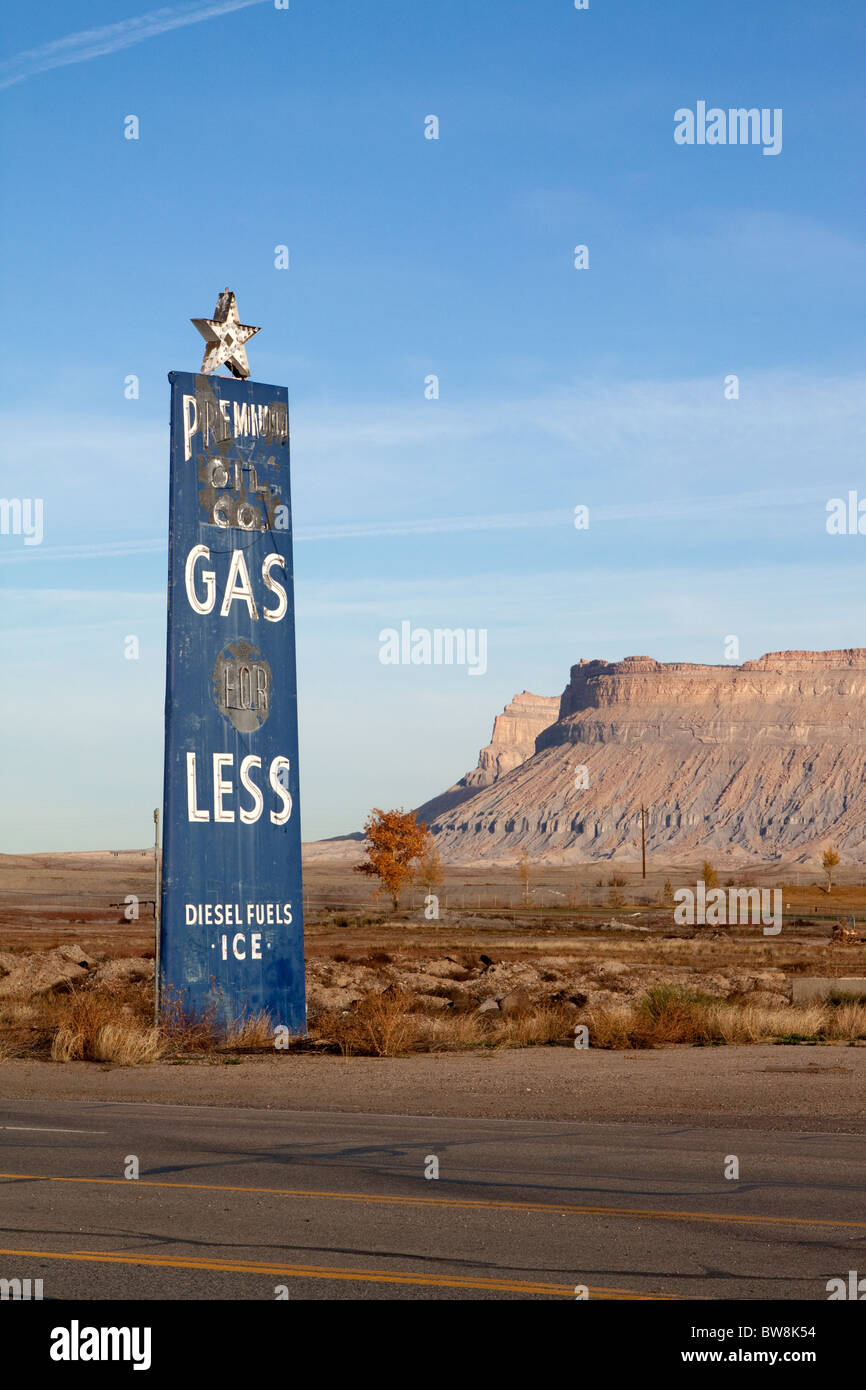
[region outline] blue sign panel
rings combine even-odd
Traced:
[[[162,1009],[176,1005],[195,1017],[211,1011],[223,1026],[263,1010],[292,1033],[305,1031],[305,1005],[293,585],[289,467],[288,401],[286,388],[206,375],[171,373],[171,455],[163,859],[160,948]]]

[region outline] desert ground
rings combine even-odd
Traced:
[[[418,1053],[573,1044],[583,1027],[586,1046],[612,1050],[770,1042],[866,1045],[866,884],[861,870],[840,868],[830,892],[824,879],[797,867],[771,866],[719,874],[719,881],[783,890],[782,931],[773,937],[754,925],[721,928],[677,925],[670,900],[670,885],[695,885],[702,864],[651,865],[644,880],[637,865],[532,866],[528,885],[515,868],[445,868],[437,918],[425,918],[425,889],[412,886],[397,911],[345,862],[329,863],[315,857],[304,869],[309,1035],[292,1048],[350,1055],[402,1056]],[[270,1020],[248,1020],[226,1040],[180,1020],[160,1033],[153,1029],[154,868],[152,851],[0,857],[0,1049],[6,1058],[130,1063],[229,1051],[241,1056],[274,1048]],[[854,939],[833,940],[838,923],[845,923]]]
[[[437,921],[424,918],[423,889],[411,890],[396,914],[348,864],[309,863],[305,880],[309,1035],[278,1053],[268,1020],[250,1019],[226,1039],[181,1019],[153,1028],[153,854],[9,856],[0,862],[0,1127],[5,1161],[0,1190],[3,1273],[44,1280],[47,1297],[197,1300],[272,1299],[283,1285],[292,1299],[573,1299],[579,1287],[591,1300],[827,1299],[829,1278],[855,1267],[862,1228],[862,1133],[866,1110],[866,942],[833,943],[835,922],[865,919],[866,888],[851,871],[829,895],[815,875],[766,869],[738,876],[740,883],[784,888],[784,930],[770,938],[756,926],[722,930],[677,926],[664,884],[695,884],[700,864],[652,866],[645,881],[635,867],[534,868],[527,890],[515,870],[446,869]],[[138,920],[126,920],[127,897],[138,898]],[[142,1166],[128,1182],[131,1156]]]

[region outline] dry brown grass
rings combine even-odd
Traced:
[[[236,1021],[228,1031],[220,1046],[221,1050],[244,1051],[270,1051],[274,1049],[275,1041],[275,1028],[270,1014],[266,1010],[243,1017]]]
[[[652,1043],[645,1035],[643,1030],[636,1029],[633,1007],[629,1004],[618,1004],[613,1006],[590,1009],[581,1015],[582,1021],[587,1025],[590,1046],[609,1050],[625,1050],[652,1047]]]
[[[866,1032],[866,1006],[862,1003],[846,1003],[824,1010],[826,1036],[836,1039],[849,1039],[862,1038]]]
[[[421,1036],[424,1051],[456,1051],[480,1047],[488,1044],[492,1034],[493,1025],[486,1023],[484,1017],[471,1013],[454,1013],[450,1011],[431,1018],[426,1018],[421,1025]]]
[[[747,995],[740,1000],[712,1000],[662,986],[639,999],[608,1008],[589,1009],[583,1017],[589,1029],[591,1046],[616,1049],[643,1048],[672,1044],[750,1044],[764,1042],[853,1042],[866,1039],[866,1003],[835,1004],[824,1000],[796,1005],[749,1004]]]
[[[190,1017],[184,1010],[182,1000],[169,997],[163,1001],[160,1020],[163,1034],[172,1053],[177,1055],[210,1053],[216,1049],[220,1039],[220,1032],[216,1020],[215,1009],[213,1005],[200,1016]]]
[[[506,1016],[496,1013],[480,1014],[447,1009],[431,1015],[416,997],[406,992],[390,989],[380,994],[369,996],[351,1011],[344,1013],[321,1013],[310,1021],[312,1038],[336,1044],[345,1055],[400,1056],[417,1051],[458,1051],[482,1047],[499,1049],[545,1045],[571,1040],[576,1017],[574,1009],[557,1003],[530,1004],[518,1013]]]
[[[126,985],[96,986],[85,985],[78,989],[41,996],[6,998],[0,1007],[0,1035],[6,1048],[14,1054],[49,1056],[55,1036],[62,1027],[67,1040],[65,1046],[72,1046],[71,1037],[80,1035],[84,1041],[75,1047],[89,1049],[101,1026],[111,1023],[138,1029],[152,1024],[152,999],[146,986],[134,983]]]
[[[0,1010],[0,1028],[11,1029],[21,1025],[30,1025],[38,1016],[38,1009],[31,1000],[13,998],[4,1000],[2,1010]]]
[[[95,1041],[94,1050],[95,1060],[131,1066],[158,1061],[164,1050],[165,1044],[157,1027],[138,1028],[123,1024],[106,1024],[100,1029]]]
[[[84,1039],[82,1034],[75,1031],[66,1024],[60,1024],[51,1042],[51,1049],[50,1053],[52,1061],[65,1062],[76,1060],[83,1060],[83,1047]]]
[[[796,1006],[774,1004],[764,992],[752,1003],[750,993],[724,1000],[676,985],[656,985],[639,996],[630,995],[630,969],[653,960],[663,966],[691,962],[697,975],[738,960],[750,968],[767,964],[796,975],[813,966],[815,947],[811,944],[653,938],[524,942],[498,957],[504,961],[564,954],[571,974],[591,977],[582,989],[600,987],[617,995],[606,1007],[580,1008],[539,997],[534,987],[517,1013],[478,1012],[476,988],[444,978],[433,990],[438,999],[387,983],[407,957],[426,955],[420,945],[394,956],[371,947],[355,950],[352,960],[378,969],[379,988],[350,1009],[311,1015],[307,1038],[292,1039],[286,1051],[327,1050],[362,1056],[405,1056],[414,1052],[458,1051],[572,1044],[575,1024],[587,1024],[591,1047],[617,1049],[649,1048],[673,1044],[702,1046],[786,1041],[842,1044],[866,1039],[866,999],[827,999]],[[275,1039],[273,1021],[266,1011],[240,1019],[227,1033],[218,1026],[215,1010],[192,1020],[175,1004],[166,1006],[159,1032],[154,1027],[152,985],[142,981],[106,983],[89,980],[65,993],[0,1000],[0,1057],[34,1056],[61,1062],[77,1059],[131,1066],[156,1060],[223,1059],[227,1052],[272,1053]],[[469,973],[481,965],[480,951],[450,947],[453,956]],[[547,985],[561,984],[557,970],[539,971]],[[856,975],[855,957],[847,954],[839,968]],[[613,961],[630,968],[607,974],[598,967]]]
[[[511,1048],[550,1045],[572,1038],[576,1019],[575,1011],[558,1004],[543,1004],[528,1008],[517,1016],[498,1019],[494,1014],[494,1038],[497,1048]]]
[[[135,1065],[159,1059],[164,1046],[158,1029],[121,1013],[116,999],[107,992],[93,991],[72,992],[65,998],[66,1008],[57,1025],[51,1040],[50,1053],[52,1060],[62,1062],[77,1060],[110,1062],[122,1065]]]
[[[41,996],[4,998],[0,1012],[0,1046],[6,1056],[40,1057],[57,1061],[85,1060],[130,1065],[156,1060],[165,1047],[154,1025],[151,987],[142,982],[104,984],[86,983],[80,987]]]
[[[312,1042],[329,1044],[348,1056],[404,1056],[414,1052],[457,1051],[481,1048],[499,1049],[571,1044],[577,1022],[588,1025],[590,1046],[614,1050],[651,1048],[671,1044],[713,1045],[784,1041],[844,1042],[866,1039],[866,1003],[815,1002],[798,1006],[750,1004],[747,997],[727,1001],[669,986],[658,986],[637,999],[579,1011],[566,1004],[530,1001],[519,1012],[505,1016],[496,1012],[481,1014],[449,1008],[431,1014],[428,1002],[395,987],[368,996],[349,1011],[322,1012],[310,1018],[309,1037]],[[249,1023],[249,1031],[231,1034],[224,1047],[272,1047],[271,1021],[262,1015]]]
[[[383,992],[369,995],[358,1003],[354,1009],[346,1013],[326,1015],[327,1023],[321,1015],[316,1028],[317,1033],[338,1045],[343,1055],[394,1056],[404,1055],[415,1048],[421,1033],[416,1015],[409,1011],[414,997],[403,991],[390,987]]]
[[[59,1028],[52,1043],[51,1058],[56,1061],[89,1060],[126,1066],[133,1066],[157,1061],[164,1051],[164,1041],[156,1027],[142,1028],[125,1024],[102,1024],[93,1037],[74,1032],[64,1025]]]

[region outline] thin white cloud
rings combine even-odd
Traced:
[[[675,521],[717,517],[720,512],[733,513],[797,507],[819,504],[823,510],[824,492],[820,489],[797,488],[786,490],[743,492],[696,497],[674,498],[590,507],[591,521]],[[298,527],[293,535],[296,541],[319,541],[442,533],[450,533],[572,526],[574,517],[567,509],[467,516],[461,517],[410,519],[389,522],[377,521]]]
[[[165,7],[109,25],[82,31],[23,52],[0,64],[0,91],[40,73],[62,66],[80,63],[118,51],[173,30],[246,8],[263,0],[204,0],[204,3]]]
[[[688,519],[716,519],[721,513],[736,514],[810,507],[823,518],[824,492],[818,488],[795,488],[640,501],[591,507],[591,522],[676,522]],[[430,518],[419,518],[298,526],[292,536],[296,543],[408,536],[572,526],[574,513],[566,509],[540,511]],[[20,547],[0,554],[0,565],[50,560],[94,559],[168,552],[166,541],[159,538],[116,540],[71,546]]]
[[[369,578],[360,589],[352,578],[306,582],[298,585],[299,640],[331,648],[338,639],[364,645],[378,655],[378,628],[407,619],[420,624],[488,628],[490,656],[507,646],[522,654],[538,649],[573,653],[566,658],[643,651],[664,660],[702,660],[701,650],[721,650],[725,633],[739,634],[742,653],[748,656],[785,648],[820,649],[857,646],[863,631],[861,601],[842,553],[833,563],[793,561],[776,565],[770,585],[764,568],[753,563],[727,564],[685,571],[679,565],[641,566],[629,571],[614,563],[597,566],[586,586],[572,568],[518,574],[505,568],[481,573],[407,577],[397,583],[392,576]]]
[[[166,539],[117,540],[72,546],[34,546],[25,548],[22,538],[20,548],[0,554],[0,564],[24,563],[42,560],[52,561],[107,558],[139,554],[156,554],[167,551]]]
[[[866,276],[866,243],[862,238],[831,226],[812,217],[789,211],[783,212],[738,207],[700,211],[687,219],[687,225],[656,242],[652,254],[660,259],[703,272],[712,257],[730,269],[741,266],[751,274],[763,277],[796,276],[802,282],[804,265],[812,268],[811,282],[819,274],[842,284],[847,295]]]

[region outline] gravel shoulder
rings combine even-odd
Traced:
[[[132,1068],[73,1062],[65,1064],[10,1059],[0,1064],[0,1101],[28,1099],[231,1106],[291,1111],[324,1110],[352,1113],[604,1121],[650,1121],[701,1128],[729,1122],[743,1129],[860,1133],[866,1123],[866,1047],[759,1045],[739,1047],[672,1047],[649,1051],[623,1052],[551,1047],[464,1054],[430,1054],[399,1058],[380,1058],[291,1055],[244,1058],[239,1065],[218,1061],[155,1064]]]

